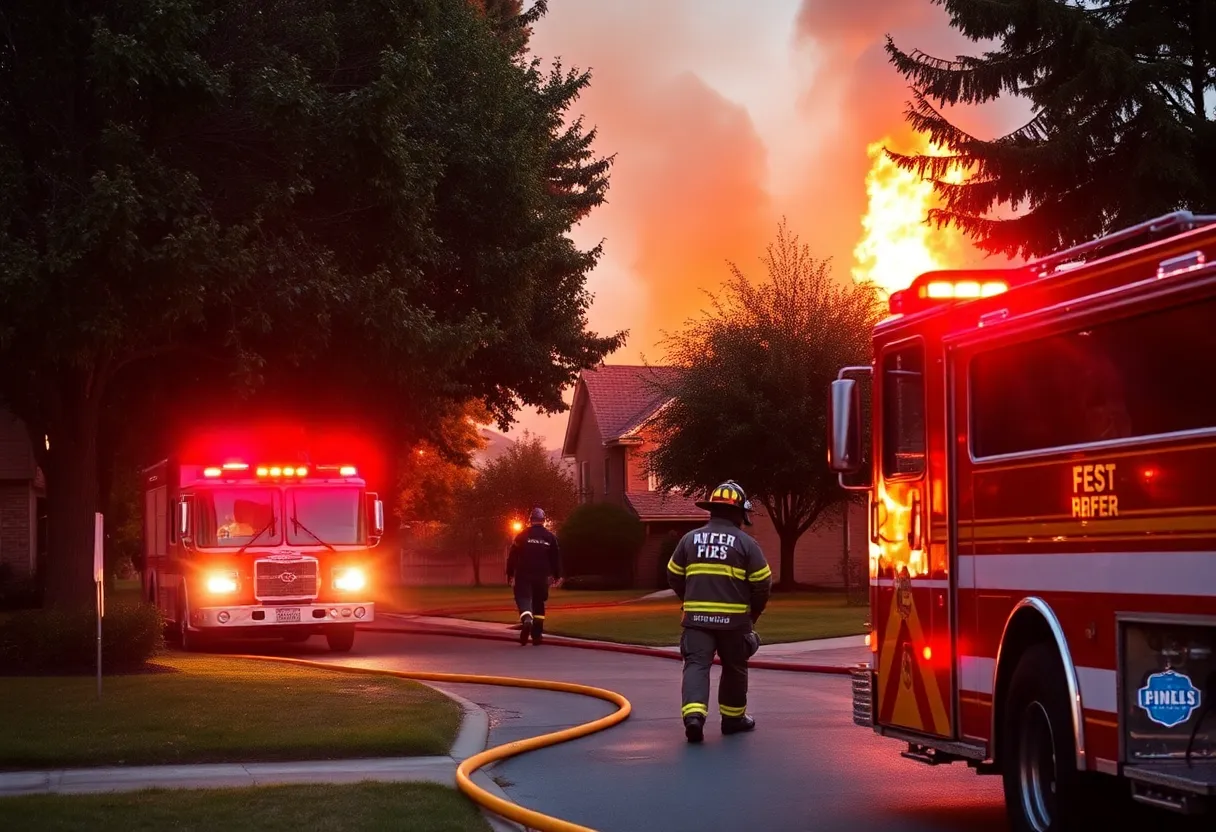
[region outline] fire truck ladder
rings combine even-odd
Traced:
[[[1093,259],[1096,253],[1116,254],[1147,243],[1163,240],[1189,231],[1216,223],[1216,215],[1195,214],[1186,210],[1181,210],[1140,223],[1031,261],[1026,268],[1041,279],[1066,268],[1075,267]]]

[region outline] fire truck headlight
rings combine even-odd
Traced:
[[[212,594],[229,594],[237,591],[238,587],[238,574],[235,572],[222,572],[220,573],[214,573],[208,576],[206,584],[208,592]]]
[[[334,571],[334,587],[341,591],[353,592],[362,590],[366,585],[366,577],[362,570],[357,568],[347,568]]]

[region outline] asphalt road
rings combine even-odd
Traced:
[[[290,653],[334,662],[407,669],[504,675],[571,681],[609,688],[627,696],[634,708],[627,722],[595,735],[505,761],[490,770],[514,801],[533,809],[606,832],[729,830],[733,832],[822,832],[876,830],[884,832],[1003,832],[1007,829],[998,778],[981,777],[962,766],[929,767],[899,758],[900,745],[852,725],[849,677],[752,670],[750,708],[759,725],[753,734],[722,737],[712,719],[702,746],[686,744],[679,715],[679,663],[669,660],[549,646],[536,647],[439,636],[361,634],[352,653],[335,659],[318,638]],[[453,685],[450,689],[488,709],[492,744],[533,736],[603,716],[611,711],[611,704],[572,695],[487,686]]]

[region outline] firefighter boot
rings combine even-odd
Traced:
[[[520,617],[521,625],[519,639],[520,646],[526,645],[532,631],[533,625],[533,617],[531,612],[523,612]]]
[[[740,717],[723,717],[721,723],[721,730],[724,735],[753,731],[756,724],[754,719],[749,715],[745,715]]]
[[[696,714],[691,714],[683,718],[685,729],[686,738],[689,743],[698,743],[702,742],[705,719],[702,715]]]
[[[539,646],[542,642],[544,623],[543,618],[535,618],[532,625],[531,632],[531,638],[534,646]]]

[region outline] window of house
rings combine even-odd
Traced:
[[[916,343],[886,351],[882,360],[882,413],[883,421],[882,444],[883,477],[892,478],[918,476],[925,471],[926,428],[924,416],[925,389],[924,384],[924,350],[922,344]]]
[[[657,476],[653,473],[648,473],[648,490],[653,492],[658,490],[658,480]]]
[[[591,473],[589,461],[584,461],[580,463],[579,485],[580,497],[584,502],[590,498],[591,486]]]
[[[1212,324],[1216,299],[1154,312],[1007,346],[975,355],[969,367],[971,406],[970,414],[972,449],[976,458],[1212,428],[1216,428],[1216,397],[1200,395],[1195,391],[1216,373],[1216,328]]]
[[[610,464],[611,460],[610,456],[605,456],[604,461],[604,466],[603,483],[605,496],[610,492]]]

